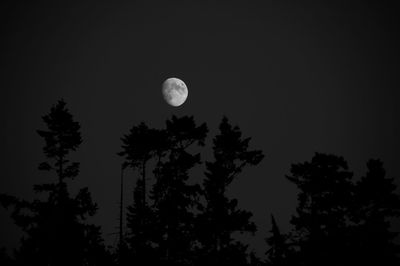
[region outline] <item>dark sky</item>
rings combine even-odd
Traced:
[[[246,136],[252,136],[252,147],[262,149],[267,156],[257,168],[247,170],[231,187],[231,194],[239,199],[240,206],[253,211],[259,231],[252,246],[260,251],[269,226],[269,214],[274,213],[284,230],[289,230],[289,219],[296,205],[296,189],[283,176],[289,172],[290,164],[311,159],[315,151],[343,155],[358,177],[365,172],[365,161],[370,158],[382,158],[389,176],[400,178],[398,150],[400,150],[399,61],[400,36],[398,10],[388,3],[370,5],[364,2],[334,1],[330,5],[325,2],[285,1],[153,1],[146,0],[114,4],[98,3],[49,3],[43,4],[3,3],[1,7],[1,107],[0,191],[26,198],[33,198],[32,185],[50,180],[37,170],[37,164],[44,159],[41,149],[44,143],[34,130],[45,128],[41,118],[59,98],[64,98],[75,117],[81,124],[84,142],[74,157],[82,163],[81,174],[74,183],[73,188],[88,186],[100,208],[94,221],[102,226],[107,243],[113,244],[117,227],[120,159],[116,154],[120,149],[120,138],[133,125],[143,121],[154,127],[162,127],[171,115],[193,115],[198,123],[207,122],[210,129],[208,145],[223,115],[227,115],[231,122],[240,126]],[[189,89],[189,98],[183,106],[174,109],[164,102],[161,95],[161,84],[167,77],[178,77],[185,81]],[[0,246],[16,246],[21,233],[13,224],[6,211],[0,209]],[[134,175],[129,171],[127,192],[131,191]],[[126,204],[132,202],[131,193],[126,196]]]

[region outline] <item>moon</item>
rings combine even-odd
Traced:
[[[183,104],[186,100],[188,96],[188,90],[186,85],[182,80],[172,77],[174,78],[169,78],[164,81],[162,87],[162,93],[165,100],[168,104],[172,106],[177,107]]]

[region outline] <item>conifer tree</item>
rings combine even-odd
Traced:
[[[158,161],[155,171],[156,181],[152,191],[152,198],[154,201],[154,208],[157,224],[155,227],[156,238],[155,243],[161,259],[160,264],[165,265],[189,265],[193,263],[193,248],[195,239],[194,232],[195,217],[194,210],[197,206],[200,188],[198,184],[189,184],[189,170],[200,163],[200,154],[193,151],[197,146],[203,146],[208,130],[206,124],[197,126],[193,118],[186,116],[179,118],[174,116],[166,122],[166,141],[168,144],[162,159]]]
[[[346,241],[349,230],[348,223],[350,219],[351,211],[351,202],[353,198],[353,192],[352,173],[348,171],[348,166],[343,157],[327,154],[316,153],[310,162],[293,164],[291,168],[291,175],[287,176],[288,180],[294,183],[299,188],[297,212],[292,218],[291,222],[294,227],[292,241],[297,244],[298,253],[296,255],[298,265],[345,265],[348,261]]]
[[[396,191],[396,186],[393,178],[387,178],[385,170],[381,161],[372,159],[367,162],[367,172],[356,185],[355,194],[355,206],[353,220],[356,225],[353,230],[352,242],[355,246],[353,253],[357,255],[353,262],[358,264],[385,265],[400,265],[399,257],[400,253],[399,245],[394,242],[399,233],[391,231],[391,221],[400,216],[400,196]]]
[[[70,161],[70,153],[76,150],[82,142],[79,123],[75,121],[67,108],[65,101],[61,100],[52,107],[49,114],[42,117],[48,129],[36,131],[44,139],[45,143],[43,150],[47,160],[39,164],[39,170],[46,171],[54,174],[57,182],[37,185],[33,189],[38,193],[47,194],[46,200],[36,200],[32,202],[21,200],[9,195],[1,195],[0,201],[5,208],[13,207],[12,216],[16,225],[22,228],[25,234],[21,241],[21,246],[15,254],[19,265],[52,265],[56,266],[79,265],[103,265],[111,262],[109,255],[106,251],[101,239],[99,227],[87,223],[86,219],[95,214],[97,207],[93,201],[87,188],[80,189],[76,196],[72,197],[68,190],[67,182],[79,175],[79,163]]]
[[[204,263],[215,263],[219,265],[241,265],[247,263],[247,247],[241,243],[233,239],[233,233],[255,232],[256,228],[255,224],[250,221],[252,214],[247,211],[239,209],[237,200],[228,198],[226,193],[229,186],[238,176],[247,165],[257,165],[263,158],[262,152],[258,150],[250,150],[249,147],[250,138],[243,138],[240,130],[237,126],[232,127],[225,116],[221,122],[219,127],[220,133],[213,139],[213,149],[214,161],[205,163],[207,170],[205,174],[206,177],[203,184],[204,188],[204,194],[206,202],[202,213],[200,217],[202,228],[198,234],[202,242]]]
[[[153,229],[153,214],[147,193],[148,189],[147,184],[148,179],[147,174],[146,167],[150,161],[160,153],[160,147],[159,143],[163,136],[161,131],[149,128],[143,121],[137,126],[133,126],[130,130],[129,134],[125,135],[122,139],[122,151],[118,154],[125,158],[124,165],[129,166],[139,173],[133,193],[133,203],[128,208],[127,218],[128,238],[128,242],[133,257],[132,260],[140,264],[145,262],[149,263],[149,259],[154,258],[153,250],[151,244]]]
[[[274,266],[278,266],[289,265],[290,253],[289,245],[288,241],[287,236],[281,233],[279,228],[273,215],[271,215],[271,219],[272,227],[270,231],[270,236],[265,239],[270,249],[266,253],[268,260],[268,265]]]

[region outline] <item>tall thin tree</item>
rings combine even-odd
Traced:
[[[37,130],[38,134],[45,140],[43,151],[47,159],[38,166],[40,170],[55,174],[57,182],[35,185],[34,190],[39,193],[47,193],[47,198],[43,200],[35,200],[31,202],[18,199],[12,196],[2,195],[0,201],[4,207],[14,206],[12,217],[17,225],[23,229],[26,235],[21,241],[21,245],[16,254],[18,262],[23,265],[100,265],[110,263],[108,254],[105,250],[100,234],[100,227],[87,223],[86,219],[95,214],[97,207],[93,202],[87,188],[82,188],[75,197],[71,197],[68,190],[67,181],[77,177],[79,172],[79,162],[70,162],[70,153],[76,150],[82,142],[79,123],[74,120],[64,101],[60,100],[43,118],[47,128],[43,130]]]
[[[288,242],[288,238],[286,235],[282,234],[273,215],[271,213],[271,225],[270,236],[265,239],[269,247],[268,251],[266,253],[268,260],[268,265],[275,266],[282,266],[286,265],[286,266],[290,265],[290,256],[291,250]]]
[[[140,264],[154,257],[152,245],[152,223],[153,215],[151,207],[148,202],[147,189],[147,174],[146,169],[149,162],[158,155],[162,154],[160,141],[162,141],[162,135],[159,130],[149,128],[143,121],[139,125],[135,125],[130,129],[129,134],[123,136],[122,141],[122,151],[117,153],[124,158],[124,165],[128,166],[137,171],[139,175],[136,181],[136,185],[133,191],[133,203],[128,208],[127,217],[128,241],[134,260]]]
[[[194,223],[195,215],[193,210],[197,205],[200,188],[198,184],[189,184],[189,170],[200,163],[200,153],[196,152],[196,147],[203,146],[208,130],[206,124],[197,125],[192,117],[185,116],[180,118],[173,116],[166,124],[166,134],[168,147],[164,160],[158,163],[155,172],[157,179],[152,191],[152,197],[154,201],[154,207],[157,224],[155,230],[157,236],[156,241],[161,259],[160,264],[169,265],[189,265],[192,263],[193,245],[195,240],[194,235]]]
[[[221,122],[219,127],[220,133],[213,139],[213,147],[214,161],[206,162],[206,177],[204,181],[204,193],[206,201],[203,212],[200,216],[201,223],[203,228],[199,235],[202,240],[205,263],[211,263],[213,262],[224,265],[235,264],[235,265],[246,264],[247,258],[246,247],[232,238],[234,232],[247,232],[254,233],[256,229],[255,224],[249,220],[252,215],[250,212],[238,209],[238,200],[228,198],[226,193],[229,186],[238,176],[246,166],[256,165],[260,163],[264,156],[260,150],[251,150],[249,147],[250,138],[243,138],[241,130],[237,126],[233,127],[225,116]]]

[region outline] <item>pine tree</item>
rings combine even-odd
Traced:
[[[293,216],[291,222],[295,229],[292,240],[296,243],[299,250],[297,261],[298,265],[345,265],[347,261],[347,247],[345,241],[348,235],[348,222],[350,218],[350,204],[353,194],[353,185],[351,181],[353,174],[348,171],[347,162],[341,157],[326,154],[316,153],[310,162],[306,162],[292,165],[291,170],[291,175],[287,176],[288,180],[294,183],[300,191],[298,195],[298,205],[296,209],[297,214]]]
[[[179,118],[173,116],[171,120],[167,120],[166,127],[167,146],[168,148],[162,157],[158,162],[154,172],[157,179],[152,191],[152,198],[154,201],[154,208],[157,224],[154,229],[157,236],[155,242],[161,259],[160,264],[165,265],[191,265],[194,243],[194,229],[195,219],[194,210],[197,204],[200,187],[196,184],[189,184],[188,180],[189,178],[188,171],[200,163],[200,154],[192,152],[195,147],[204,145],[204,141],[208,131],[206,124],[197,126],[193,118],[186,116]]]
[[[263,158],[262,152],[258,150],[249,150],[249,146],[250,138],[242,138],[242,133],[238,127],[233,127],[229,124],[228,120],[225,116],[221,122],[219,127],[220,133],[213,140],[213,147],[214,161],[210,162],[206,162],[206,177],[204,181],[204,194],[206,202],[204,209],[200,217],[202,226],[202,230],[199,233],[203,248],[204,263],[215,263],[219,265],[237,265],[246,264],[248,259],[246,253],[247,247],[241,243],[233,239],[232,234],[236,232],[247,232],[254,233],[256,229],[255,223],[249,221],[252,215],[250,212],[238,209],[238,201],[227,197],[226,192],[228,187],[238,176],[247,165],[257,165]]]
[[[153,223],[154,223],[153,212],[148,202],[147,187],[147,176],[146,167],[150,161],[160,154],[160,150],[166,143],[160,143],[164,140],[162,131],[151,129],[143,122],[137,126],[133,126],[130,130],[129,134],[125,135],[122,139],[122,151],[118,154],[126,159],[124,164],[139,172],[139,178],[137,179],[133,194],[133,201],[132,205],[128,206],[127,220],[128,236],[128,242],[135,262],[140,263],[148,262],[154,257],[152,245]]]
[[[271,236],[265,239],[270,248],[266,253],[268,260],[268,265],[274,266],[278,266],[289,265],[290,254],[290,250],[288,241],[287,236],[281,233],[279,228],[273,215],[271,215],[271,219],[272,227],[270,231]]]
[[[70,153],[76,150],[82,142],[79,123],[75,121],[66,106],[66,102],[62,100],[50,109],[50,113],[42,117],[48,130],[37,130],[38,134],[46,141],[43,150],[47,160],[39,164],[39,170],[55,173],[57,181],[53,183],[35,185],[34,190],[38,193],[47,193],[47,199],[43,201],[37,199],[32,202],[18,199],[12,196],[1,195],[1,204],[6,207],[13,207],[12,217],[17,226],[22,228],[26,235],[21,241],[21,246],[16,254],[18,263],[24,265],[103,265],[109,263],[107,253],[101,239],[99,227],[86,223],[86,218],[94,215],[97,209],[96,204],[92,201],[88,188],[82,188],[75,197],[71,197],[67,185],[68,179],[74,179],[79,173],[79,163],[69,161]]]
[[[390,230],[391,222],[400,215],[400,195],[396,193],[396,186],[393,178],[387,178],[383,164],[380,160],[369,160],[367,163],[368,170],[366,174],[361,180],[357,182],[355,196],[355,206],[353,219],[356,224],[353,230],[357,233],[352,236],[352,243],[355,244],[356,255],[355,262],[360,264],[381,265],[399,265],[400,261],[398,256],[400,252],[399,245],[394,242],[398,234]]]

